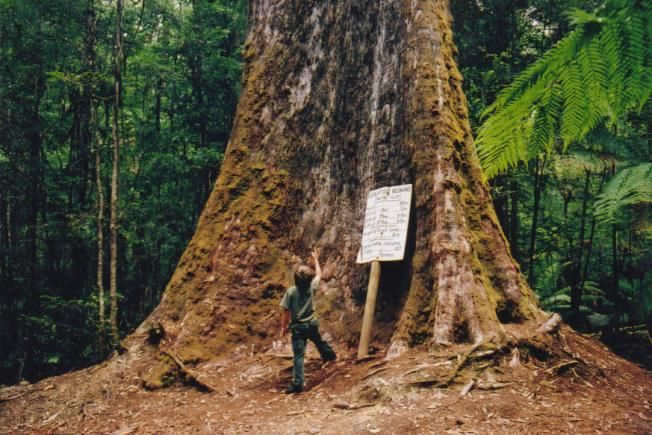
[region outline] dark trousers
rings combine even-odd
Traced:
[[[321,356],[324,361],[331,361],[336,359],[336,355],[332,347],[321,337],[317,324],[302,324],[292,327],[292,347],[294,356],[293,361],[293,384],[299,386],[303,386],[304,380],[304,360],[306,347],[308,339],[312,341],[316,346]]]

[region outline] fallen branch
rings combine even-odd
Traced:
[[[282,359],[286,359],[288,360],[293,359],[293,355],[291,354],[276,354],[272,355],[273,358]]]
[[[482,390],[491,390],[504,388],[510,386],[511,384],[510,382],[502,383],[500,382],[490,383],[479,381],[475,386],[475,388]]]
[[[16,395],[5,398],[0,397],[0,402],[10,401],[24,396],[35,391],[27,391]]]
[[[388,369],[388,367],[382,367],[375,370],[369,372],[360,379],[363,380],[368,378],[378,373]]]
[[[351,405],[347,403],[342,402],[338,402],[333,405],[333,407],[337,409],[352,410],[364,408],[373,406],[379,403],[381,402],[373,402],[366,404],[357,404]]]
[[[580,363],[579,361],[575,360],[569,360],[556,365],[545,371],[548,373],[553,373],[558,374],[567,369]]]
[[[43,422],[40,426],[44,426],[55,420],[63,410],[64,408],[62,407],[58,412],[54,414]]]
[[[444,362],[440,362],[432,364],[422,364],[400,375],[404,377],[408,375],[422,370],[436,367],[444,365],[450,365],[453,363],[450,361],[442,361]]]
[[[214,392],[218,391],[217,388],[204,381],[200,380],[197,374],[187,367],[185,365],[172,349],[168,351],[162,349],[161,352],[173,360],[189,382],[197,385],[201,389],[209,391]]]
[[[7,397],[6,398],[0,397],[0,402],[10,401],[24,396],[28,394],[36,392],[47,391],[54,388],[54,386],[50,384],[42,388],[31,389],[27,391],[22,392],[22,393]]]
[[[462,396],[464,396],[468,394],[471,389],[472,389],[476,382],[475,379],[472,379],[463,389],[460,394]]]
[[[357,359],[354,362],[354,364],[359,364],[368,361],[376,359],[380,358],[379,357],[378,355],[367,355],[367,356]]]
[[[139,425],[137,424],[123,429],[120,429],[110,434],[111,435],[129,435],[135,433],[139,427]]]

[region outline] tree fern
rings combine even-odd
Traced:
[[[652,204],[652,163],[646,162],[631,167],[625,168],[616,173],[606,186],[598,198],[594,205],[594,214],[599,221],[606,222],[613,222],[617,220],[618,213],[625,207],[640,203]]]
[[[607,299],[603,290],[598,287],[597,283],[590,281],[585,281],[581,301],[580,311],[586,313],[593,313],[591,307],[599,304],[601,307],[613,306],[613,303]],[[544,309],[553,311],[566,312],[570,311],[571,307],[571,288],[567,286],[558,290],[551,295],[541,300],[541,304]]]
[[[610,166],[615,164],[616,160],[604,156],[600,156],[590,152],[580,151],[574,151],[562,155],[556,156],[552,161],[551,166],[555,173],[557,178],[562,179],[576,179],[585,175],[587,171],[595,174],[600,173]]]
[[[490,178],[541,153],[550,153],[560,149],[553,145],[559,144],[563,151],[572,143],[581,139],[597,126],[606,121],[622,126],[623,117],[633,111],[641,109],[652,93],[652,53],[651,42],[652,0],[631,1],[621,0],[609,0],[597,12],[575,11],[571,14],[575,29],[517,77],[512,84],[501,91],[496,100],[485,112],[485,122],[479,129],[477,141],[478,154],[486,174]]]

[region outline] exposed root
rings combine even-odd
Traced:
[[[187,382],[196,387],[201,391],[205,391],[214,392],[218,391],[217,388],[211,385],[207,382],[200,379],[199,380],[199,376],[186,366],[176,354],[173,350],[161,350],[161,354],[162,353],[172,359],[175,363],[180,371]]]
[[[562,319],[558,313],[554,313],[549,319],[538,328],[536,332],[545,334],[546,333],[551,333],[556,331],[560,328]]]
[[[410,385],[421,386],[425,387],[430,386],[434,386],[437,388],[446,388],[452,383],[466,364],[472,360],[478,359],[495,353],[495,350],[489,350],[482,352],[480,352],[476,355],[472,357],[475,351],[479,349],[483,345],[487,343],[487,340],[476,343],[472,346],[464,353],[458,356],[458,362],[445,379],[441,380],[435,377],[423,379],[407,383]]]
[[[457,361],[452,370],[445,374],[435,372],[435,367],[451,363],[450,356],[446,361],[433,364],[423,364],[406,372],[403,376],[422,371],[428,373],[424,377],[404,383],[407,385],[424,387],[447,388],[457,383],[463,386],[462,392],[466,394],[473,388],[489,390],[503,388],[511,385],[509,374],[527,367],[538,370],[540,374],[551,376],[563,376],[568,372],[586,382],[585,378],[590,379],[596,376],[604,377],[604,372],[600,367],[585,360],[576,352],[572,351],[565,333],[572,334],[569,338],[575,339],[576,333],[561,329],[562,323],[558,316],[554,315],[536,329],[531,329],[529,334],[522,330],[508,341],[503,343],[498,347],[482,348],[488,341],[477,343],[469,348],[464,353],[457,355]],[[507,379],[496,379],[495,371],[508,375]],[[435,355],[440,359],[446,355]],[[503,371],[497,368],[502,365]],[[578,334],[579,340],[583,338]]]
[[[438,388],[444,388],[451,384],[461,370],[469,360],[471,355],[481,346],[486,343],[486,341],[482,341],[475,344],[466,352],[460,357],[458,364],[454,368],[446,379],[442,382],[438,384]]]

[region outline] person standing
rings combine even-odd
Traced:
[[[314,249],[311,254],[315,264],[315,270],[305,265],[298,266],[294,273],[295,285],[287,289],[280,303],[283,309],[281,315],[281,336],[286,336],[288,332],[293,332],[291,337],[293,353],[293,382],[285,392],[289,394],[302,392],[304,381],[304,360],[307,340],[311,340],[316,346],[324,362],[336,360],[336,354],[332,348],[321,336],[318,328],[319,324],[313,306],[313,299],[314,293],[319,287],[321,276],[321,270],[318,251]]]

